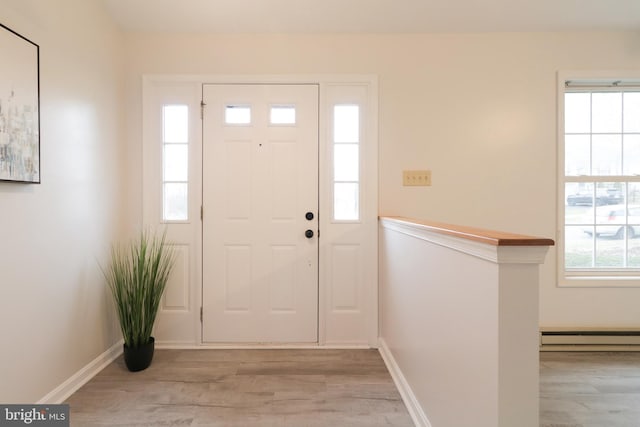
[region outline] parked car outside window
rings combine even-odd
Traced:
[[[626,228],[628,238],[640,237],[640,206],[628,206],[628,216],[625,216],[625,205],[620,204],[616,205],[602,206],[595,208],[595,227],[591,226],[587,226],[583,227],[583,231],[589,235],[594,234],[594,228],[596,237],[608,236],[618,239],[624,238]],[[585,217],[584,224],[593,223],[594,219],[593,210]],[[618,228],[612,226],[618,225]]]
[[[609,190],[598,192],[595,197],[596,206],[610,205],[619,204],[624,202],[624,196],[619,190],[609,189]],[[594,199],[593,194],[589,192],[590,193],[578,193],[567,196],[567,204],[570,206],[575,206],[579,205],[586,206],[592,206]]]

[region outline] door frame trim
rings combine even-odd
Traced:
[[[183,86],[193,90],[198,87],[201,93],[203,84],[318,84],[320,92],[319,101],[319,213],[325,212],[327,207],[322,201],[327,199],[325,181],[329,165],[327,153],[327,88],[334,86],[363,86],[367,88],[366,115],[367,148],[362,161],[366,161],[367,173],[361,177],[366,189],[365,201],[361,208],[363,223],[367,230],[367,241],[364,247],[366,271],[364,279],[366,289],[363,298],[365,330],[362,338],[354,342],[332,338],[327,326],[329,305],[328,300],[327,279],[328,261],[323,253],[323,240],[320,241],[318,272],[318,346],[344,348],[378,347],[378,202],[378,76],[371,74],[315,74],[271,75],[267,74],[245,75],[223,74],[151,74],[143,76],[143,151],[150,142],[144,137],[145,109],[156,86],[169,85]],[[214,347],[218,348],[247,347],[242,345],[221,345],[202,342],[202,325],[200,318],[203,285],[202,278],[202,222],[193,220],[193,244],[196,268],[190,275],[190,288],[197,297],[191,315],[196,323],[197,338],[163,340],[161,336],[156,338],[157,346],[163,348],[191,348]],[[190,203],[202,204],[202,164],[197,171],[200,181]],[[275,348],[309,348],[317,345],[300,345],[293,343],[275,346]],[[196,149],[202,154],[202,122],[195,139],[199,145]],[[143,203],[143,222],[158,225],[145,211],[145,203]],[[319,227],[322,231],[329,223],[327,213],[321,217]],[[143,182],[143,195],[150,190]]]

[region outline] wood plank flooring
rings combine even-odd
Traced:
[[[540,357],[540,426],[545,427],[640,427],[640,352],[613,353],[601,352],[596,353],[578,352],[569,353],[541,352]]]
[[[67,400],[71,407],[71,425],[79,427],[126,426],[164,426],[299,427],[414,426],[377,350],[157,350],[150,369],[136,373],[127,372],[121,356]],[[640,353],[566,353],[544,352],[540,354],[540,427],[640,427]]]
[[[121,356],[68,399],[71,412],[71,425],[79,427],[106,426],[150,426],[300,427],[413,426],[411,419],[377,350],[157,350],[151,367],[144,371],[128,373]]]

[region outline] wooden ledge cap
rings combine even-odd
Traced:
[[[471,240],[497,246],[555,246],[554,239],[543,238],[498,231],[484,229],[443,223],[402,217],[382,216],[378,219],[417,227],[437,233],[453,236],[464,239]]]

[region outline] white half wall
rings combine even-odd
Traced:
[[[382,218],[380,232],[380,325],[381,349],[417,425],[440,427],[538,427],[539,408],[538,313],[538,294],[539,266],[547,251],[547,246],[496,246],[436,232],[419,225]]]
[[[0,0],[0,22],[40,45],[41,127],[41,185],[31,185],[0,182],[0,334],[2,341],[0,356],[0,403],[26,403],[39,401],[115,344],[120,337],[99,266],[105,263],[111,242],[121,237],[128,224],[136,221],[121,195],[129,178],[126,166],[127,150],[137,150],[126,146],[123,137],[122,37],[102,8],[101,2],[81,0]]]

